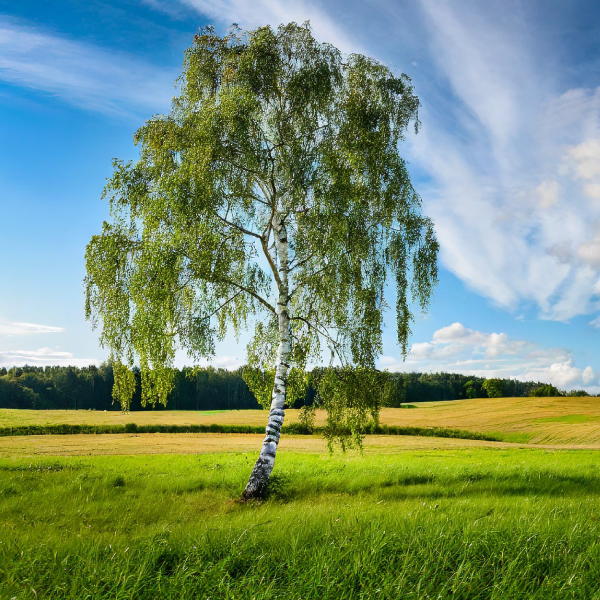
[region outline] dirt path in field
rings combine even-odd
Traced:
[[[258,452],[263,436],[258,434],[155,434],[48,435],[4,437],[0,439],[0,458],[43,456],[129,455],[150,454],[186,454],[224,452]],[[580,449],[600,449],[600,445],[539,445],[471,440],[409,436],[366,436],[364,444],[366,454],[384,453],[389,454],[405,450],[463,449],[474,448],[537,448],[549,450]],[[327,453],[325,440],[319,437],[305,436],[284,436],[281,441],[280,451]]]

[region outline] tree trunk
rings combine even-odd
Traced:
[[[261,450],[243,494],[243,499],[259,498],[264,496],[267,489],[267,483],[274,466],[276,451],[285,414],[284,409],[286,399],[287,383],[291,350],[290,318],[288,310],[289,296],[288,271],[288,244],[285,224],[280,220],[274,218],[275,241],[278,261],[278,271],[280,282],[277,309],[279,336],[279,342],[275,367],[275,376],[270,409],[266,433]]]

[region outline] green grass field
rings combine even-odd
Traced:
[[[271,496],[264,504],[241,504],[237,501],[256,454],[240,452],[195,455],[56,458],[7,458],[0,460],[0,597],[4,598],[128,598],[335,599],[346,598],[583,599],[600,597],[600,469],[596,452],[477,448],[438,450],[402,450],[393,454],[330,456],[318,453],[281,452]]]

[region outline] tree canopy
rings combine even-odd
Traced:
[[[173,382],[175,350],[183,348],[193,360],[214,355],[216,341],[231,328],[237,333],[252,325],[255,333],[248,352],[251,366],[274,370],[270,419],[264,446],[274,456],[281,426],[290,368],[320,361],[325,348],[342,363],[372,369],[381,350],[386,281],[395,280],[398,342],[406,355],[413,300],[426,308],[436,282],[438,245],[431,220],[421,214],[420,201],[398,149],[408,127],[418,128],[418,99],[406,74],[396,75],[375,60],[355,53],[344,57],[334,46],[316,41],[308,25],[287,24],[275,30],[266,26],[247,33],[235,28],[221,37],[210,27],[201,31],[186,54],[180,88],[170,114],[153,116],[134,136],[141,152],[138,163],[114,162],[115,173],[105,189],[113,218],[87,246],[86,315],[102,327],[100,340],[109,347],[115,364],[115,387],[125,405],[135,383],[125,366],[140,361],[143,400],[150,402],[165,401]]]

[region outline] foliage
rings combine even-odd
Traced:
[[[114,371],[112,363],[105,363],[99,367],[93,366],[83,368],[71,367],[23,367],[11,370],[10,375],[0,376],[0,408],[49,409],[70,409],[123,410],[118,401],[113,401]],[[174,386],[168,397],[167,408],[184,410],[239,409],[260,408],[256,400],[242,378],[241,369],[230,371],[210,367],[193,369],[188,367],[174,372]],[[151,407],[142,406],[140,391],[141,385],[141,374],[139,369],[132,369],[125,377],[136,380],[136,391],[129,405],[130,410],[147,410]]]
[[[379,424],[378,417],[382,401],[385,396],[386,386],[388,378],[386,374],[373,369],[342,367],[324,370],[316,385],[318,404],[327,410],[327,417],[324,432],[330,452],[337,441],[344,451],[347,446],[352,447],[362,448],[362,438],[366,429],[370,425],[375,427]]]
[[[502,386],[502,380],[497,378],[493,378],[491,379],[487,379],[483,382],[482,387],[486,391],[489,398],[498,398],[504,396]]]
[[[30,425],[15,425],[7,427],[0,427],[0,437],[6,437],[32,435],[75,435],[86,434],[90,435],[109,434],[115,435],[130,433],[142,434],[149,433],[211,433],[234,434],[255,434],[264,432],[264,425],[210,424],[181,425],[161,424],[139,425],[134,422],[123,425],[64,424]],[[410,436],[465,439],[495,441],[510,441],[502,434],[489,434],[452,428],[385,425],[376,425],[372,423],[366,433],[391,436]],[[312,405],[301,408],[298,422],[293,422],[283,426],[283,432],[295,435],[304,435],[323,434],[327,429],[315,426],[316,407]],[[342,436],[344,442],[347,436]]]
[[[584,390],[571,390],[565,395],[572,397],[586,397],[591,395],[586,391]]]
[[[316,404],[306,405],[301,408],[299,418],[299,424],[302,430],[306,432],[311,434],[315,431],[316,411]]]
[[[559,390],[554,386],[550,384],[545,384],[535,388],[529,392],[529,396],[534,397],[555,397],[564,395],[564,393]]]
[[[259,368],[248,365],[241,369],[241,373],[244,381],[258,402],[263,408],[268,409],[270,405],[275,375],[275,370],[263,370]],[[293,407],[297,401],[304,400],[307,394],[309,382],[309,374],[305,371],[297,368],[293,368],[288,372],[286,402],[286,406]]]
[[[34,392],[31,388],[20,384],[17,379],[4,376],[0,378],[0,406],[6,408],[34,408],[39,407],[39,395]]]
[[[215,342],[228,332],[255,326],[245,378],[261,405],[266,405],[275,349],[282,337],[275,315],[289,315],[293,340],[291,366],[299,370],[298,392],[294,391],[293,372],[291,397],[301,397],[303,371],[308,361],[317,362],[325,346],[344,363],[371,370],[382,346],[382,319],[387,281],[395,280],[398,341],[405,355],[414,303],[426,308],[437,280],[437,244],[431,220],[421,214],[419,200],[397,148],[411,124],[417,129],[419,101],[406,74],[397,75],[371,58],[354,54],[345,57],[333,46],[316,42],[308,25],[289,24],[242,33],[235,27],[222,38],[211,28],[202,30],[186,53],[179,91],[169,114],[152,117],[134,136],[141,152],[138,163],[114,162],[114,174],[105,189],[113,218],[87,246],[86,316],[101,327],[101,342],[110,349],[115,365],[141,365],[141,403],[167,402],[174,382],[172,365],[177,348],[184,348],[193,360],[214,355]],[[356,392],[341,393],[330,381],[334,397],[325,401],[355,432],[363,412]],[[117,379],[116,394],[125,408],[135,392],[132,379]],[[285,230],[286,258],[274,242]],[[352,398],[350,412],[343,416],[343,398]]]

